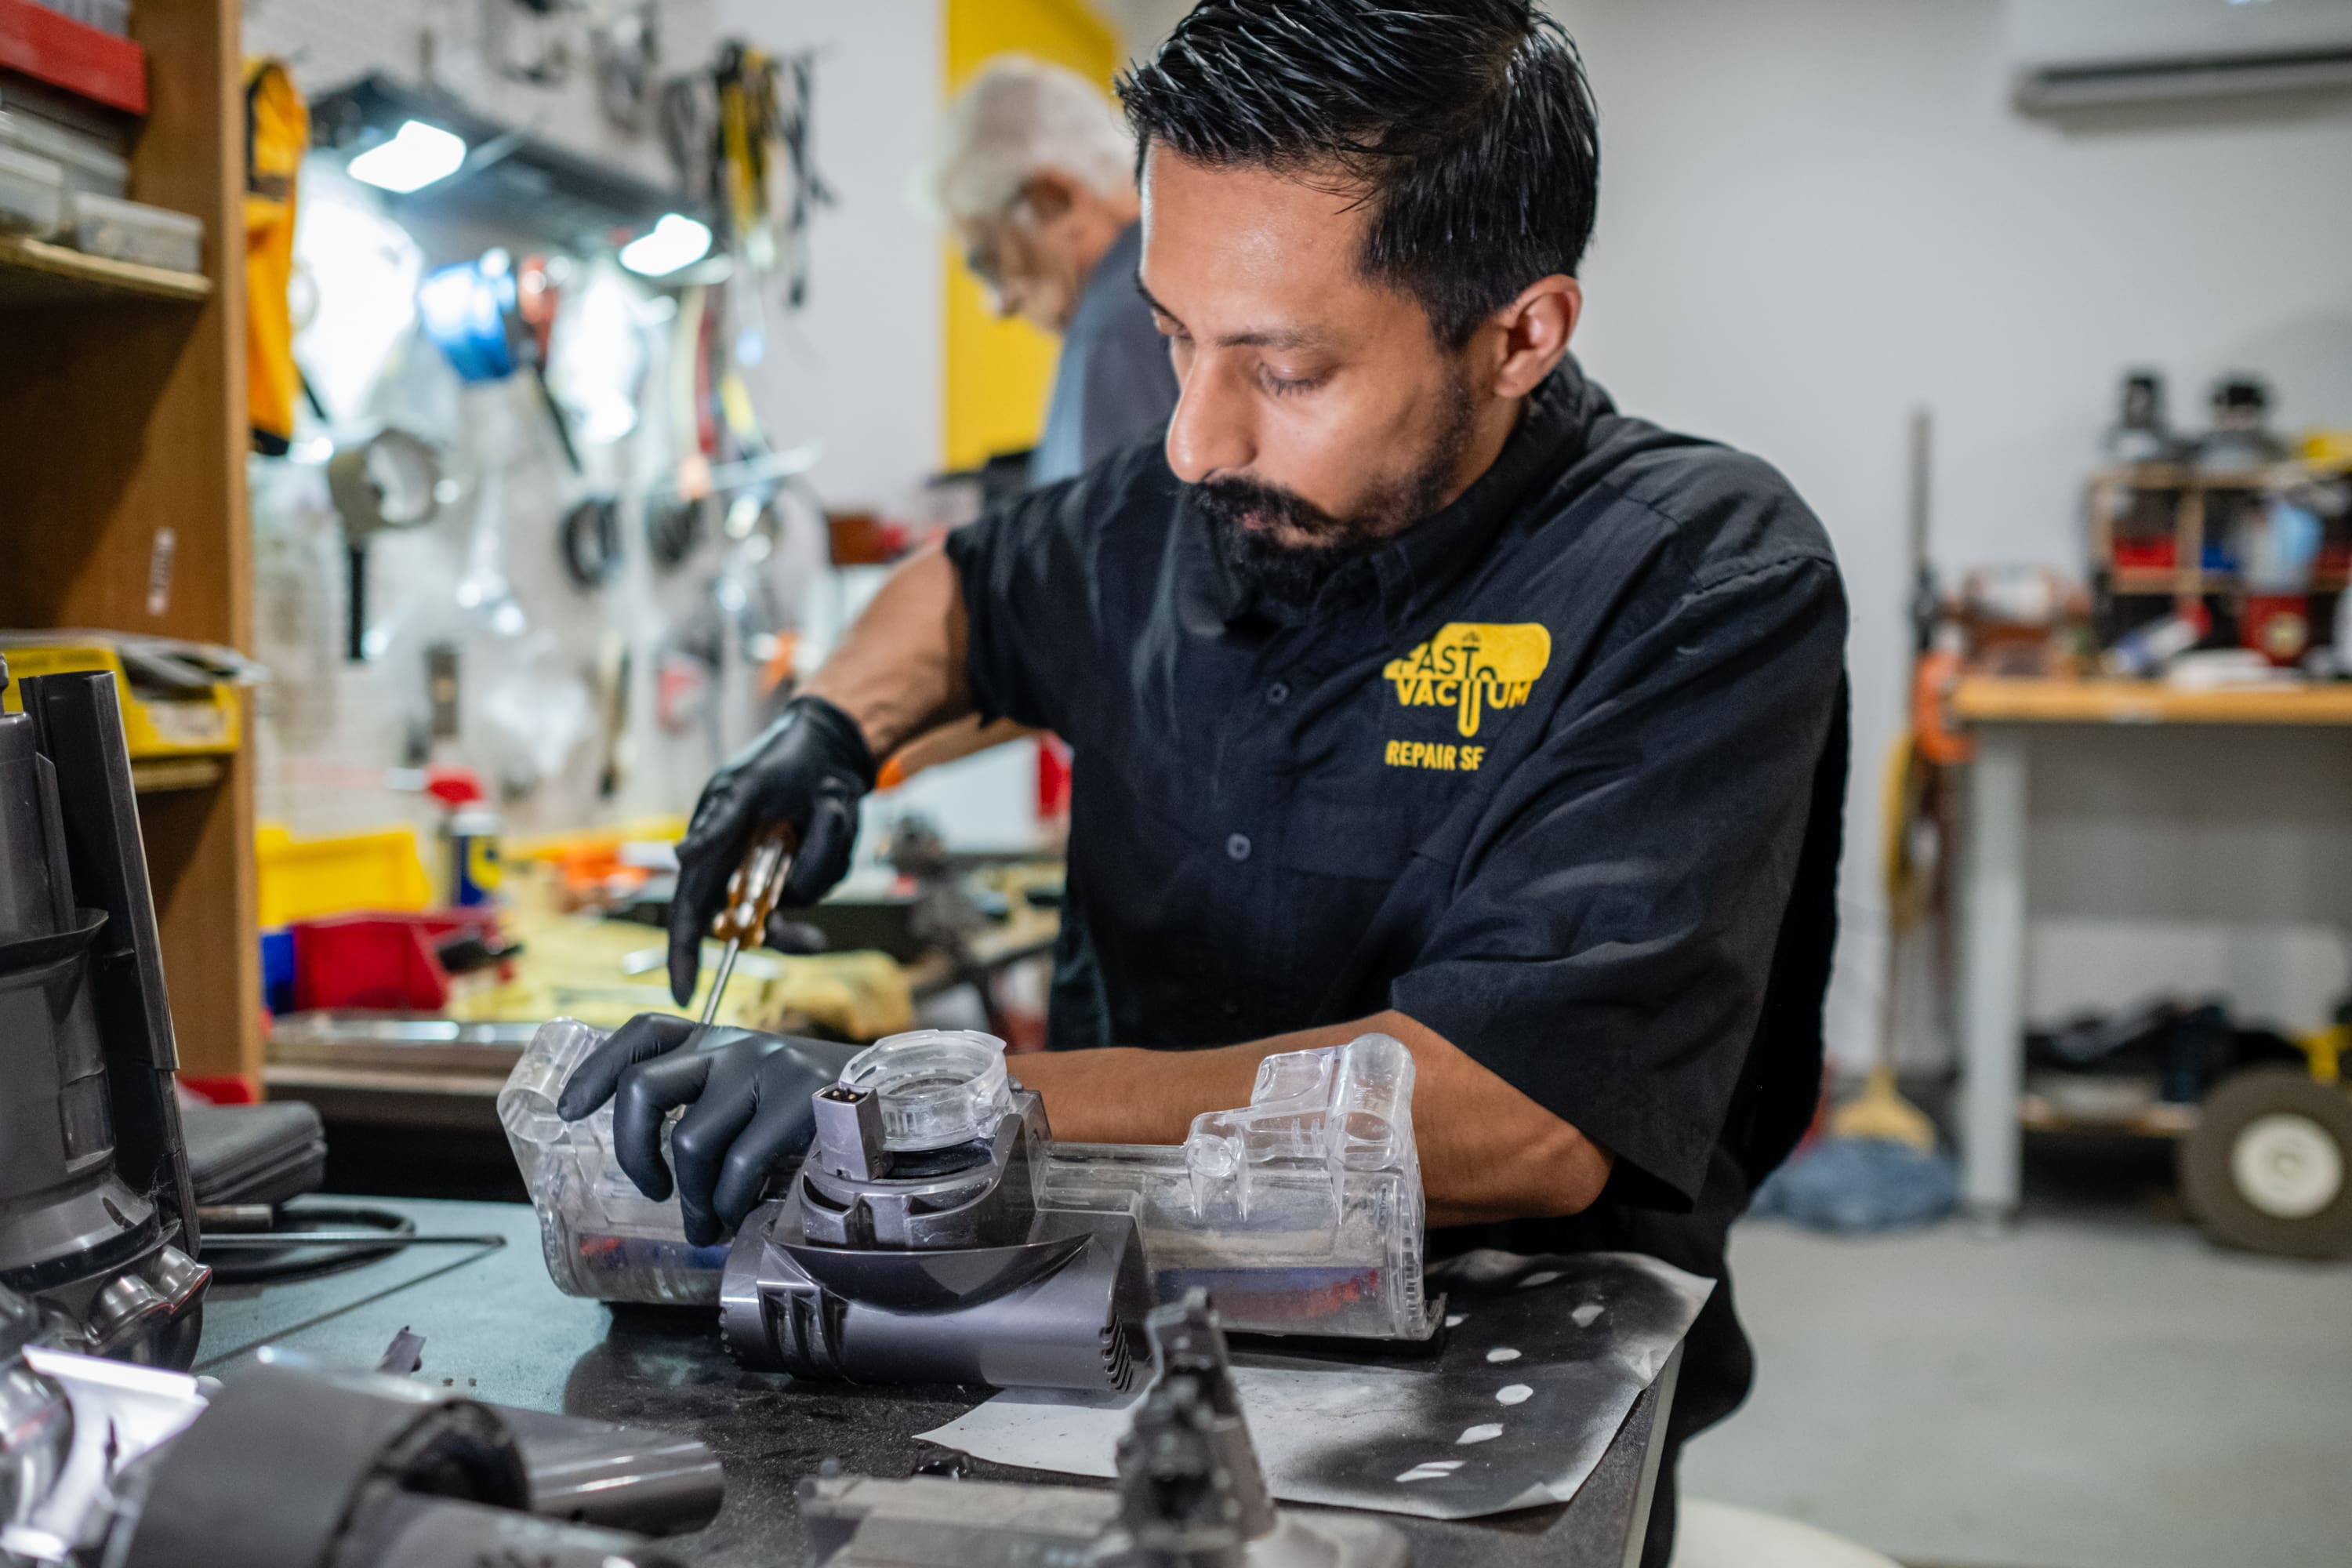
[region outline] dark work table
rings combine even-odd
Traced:
[[[359,1199],[413,1215],[421,1233],[501,1236],[507,1244],[416,1247],[348,1270],[295,1283],[215,1287],[207,1300],[197,1372],[231,1379],[266,1344],[299,1352],[323,1364],[371,1368],[404,1327],[425,1337],[420,1381],[488,1402],[686,1433],[710,1446],[726,1471],[726,1503],[713,1525],[668,1543],[681,1560],[710,1568],[797,1568],[807,1560],[793,1486],[832,1458],[847,1473],[900,1479],[951,1452],[915,1439],[989,1397],[987,1389],[822,1384],[740,1371],[725,1353],[710,1309],[614,1308],[562,1294],[546,1275],[534,1214],[525,1204]],[[1670,1399],[1678,1354],[1656,1384],[1641,1395],[1598,1468],[1571,1502],[1456,1523],[1384,1514],[1411,1539],[1415,1568],[1514,1568],[1520,1564],[1620,1568],[1636,1559],[1655,1476],[1659,1404]],[[966,1460],[971,1478],[1092,1486],[1100,1482]]]

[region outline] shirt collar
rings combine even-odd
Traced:
[[[1367,559],[1384,609],[1392,620],[1407,617],[1416,605],[1451,588],[1483,555],[1503,528],[1548,481],[1565,470],[1582,451],[1594,419],[1610,409],[1606,395],[1586,379],[1572,357],[1567,357],[1525,402],[1519,420],[1496,460],[1454,502],[1412,526]]]
[[[1368,594],[1376,595],[1390,620],[1401,620],[1458,581],[1539,486],[1565,470],[1582,451],[1594,420],[1612,409],[1605,392],[1588,380],[1570,355],[1528,397],[1516,427],[1495,460],[1457,499],[1334,576],[1310,608],[1262,601],[1225,562],[1209,521],[1188,504],[1183,510],[1198,570],[1196,605],[1227,625],[1253,614],[1284,624],[1297,624]]]

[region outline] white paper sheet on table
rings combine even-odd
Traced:
[[[1655,1378],[1706,1300],[1714,1283],[1643,1256],[1613,1253],[1528,1258],[1486,1251],[1453,1260],[1429,1287],[1448,1293],[1449,1341],[1434,1362],[1357,1364],[1268,1353],[1255,1347],[1236,1353],[1234,1379],[1274,1493],[1284,1500],[1459,1519],[1570,1500],[1599,1462],[1639,1394]],[[993,1463],[1108,1479],[1133,1403],[1033,1390],[1007,1391],[922,1437]]]

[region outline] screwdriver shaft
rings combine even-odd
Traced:
[[[720,959],[713,973],[699,1022],[706,1028],[714,1023],[741,946],[740,939],[730,939],[725,944]]]

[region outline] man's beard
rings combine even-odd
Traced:
[[[1211,520],[1225,559],[1239,578],[1263,596],[1304,607],[1342,568],[1367,556],[1439,508],[1452,485],[1473,433],[1475,410],[1465,384],[1457,380],[1449,390],[1441,431],[1412,469],[1381,485],[1358,507],[1344,516],[1328,513],[1291,490],[1241,477],[1214,478],[1186,487],[1193,504]],[[1307,536],[1303,542],[1286,543],[1277,535],[1286,531]]]

